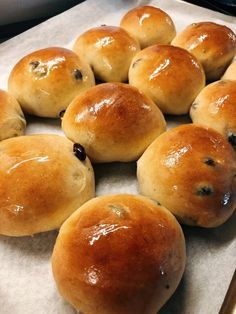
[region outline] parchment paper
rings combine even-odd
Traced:
[[[173,0],[151,1],[125,0],[89,0],[0,45],[0,88],[7,89],[7,79],[11,69],[20,58],[34,50],[50,46],[62,46],[71,48],[74,40],[81,33],[91,27],[103,24],[118,25],[123,14],[132,7],[145,4],[153,4],[166,11],[173,19],[179,31],[192,22],[203,21],[214,21],[227,25],[236,31],[236,18],[227,16],[182,2]],[[0,236],[0,314],[68,314],[77,312],[59,296],[51,274],[50,257],[57,234],[57,230],[32,237],[14,238]],[[182,282],[174,295],[159,313],[164,314],[214,314],[218,313],[233,274],[236,263],[236,243],[235,238],[236,214],[228,222],[221,227],[209,230],[198,228],[183,227],[186,238],[188,260],[186,270]],[[114,163],[95,166],[95,171],[97,186],[97,195],[123,192],[128,193],[137,193],[136,170],[136,163]],[[59,120],[28,118],[27,133],[39,133],[50,132],[62,134]],[[169,127],[189,121],[187,117],[173,118],[169,123]]]

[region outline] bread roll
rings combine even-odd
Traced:
[[[168,44],[172,41],[176,34],[175,26],[170,16],[166,13],[160,9],[152,6],[140,6],[132,9],[124,15],[119,25],[126,30],[132,37],[137,39],[142,49],[155,44]]]
[[[225,80],[221,80],[210,84],[205,87],[199,94],[191,107],[190,114],[192,119],[194,123],[201,124],[206,126],[211,127],[220,133],[236,148],[236,81]]]
[[[236,61],[235,61],[231,63],[224,74],[222,78],[222,79],[227,80],[236,80]]]
[[[125,82],[128,78],[128,70],[133,57],[140,49],[138,42],[134,39],[122,28],[113,26],[102,26],[93,28],[87,31],[80,36],[79,36],[74,45],[73,50],[81,56],[86,62],[90,64],[94,72],[96,78],[105,82]]]
[[[75,142],[81,143],[85,148],[88,155],[92,161],[97,162],[128,161],[137,160],[151,142],[166,129],[166,122],[161,112],[151,99],[142,94],[135,88],[123,83],[104,83],[90,89],[78,97],[70,104],[65,113],[62,120],[62,128],[68,138]]]
[[[12,96],[8,93],[2,90],[0,90],[0,141],[9,138],[17,136],[23,135],[24,131],[25,131],[26,123],[24,116],[19,104],[13,96]]]
[[[61,136],[59,135],[39,135],[23,136],[10,139],[0,142],[0,217],[0,234],[11,236],[22,236],[29,235],[58,228],[65,219],[82,204],[94,196],[94,174],[89,160],[81,151],[80,146]],[[77,155],[82,161],[78,160]]]
[[[78,209],[62,226],[53,251],[52,260],[53,273],[59,290],[63,297],[77,309],[86,314],[155,314],[171,296],[178,285],[183,273],[185,265],[185,242],[181,228],[171,213],[163,207],[158,206],[155,202],[141,196],[127,195],[110,195],[96,198],[91,200]]]
[[[41,117],[58,117],[60,112],[65,109],[73,99],[76,96],[86,89],[94,85],[95,83],[93,74],[91,68],[85,63],[73,52],[64,48],[53,47],[39,50],[28,55],[21,59],[14,67],[9,78],[8,87],[10,92],[19,102],[24,112]]]
[[[190,25],[176,36],[172,42],[173,45],[187,49],[190,52],[201,62],[205,71],[206,76],[207,80],[211,81],[218,80],[222,75],[229,64],[233,58],[236,52],[236,37],[233,31],[226,26],[217,24],[212,22],[201,22],[199,23],[194,23]]]
[[[158,201],[167,208],[184,224],[205,227],[215,227],[224,223],[233,213],[236,205],[235,198],[235,187],[236,164],[234,151],[229,143],[215,130],[196,125],[183,125],[166,132],[156,139],[148,148],[139,160],[137,167],[137,172],[140,192],[144,195],[148,196]]]
[[[159,107],[163,113],[178,115],[188,113],[190,106],[192,102],[205,84],[205,78],[203,70],[201,66],[198,62],[195,57],[190,54],[186,50],[168,45],[154,45],[139,52],[134,58],[129,70],[129,83],[139,89],[152,99]]]

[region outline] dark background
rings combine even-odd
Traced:
[[[55,10],[48,12],[48,15],[41,18],[20,22],[12,24],[4,25],[0,25],[0,42],[2,42],[40,23],[55,15],[60,13],[84,1],[82,0],[66,0],[55,8]],[[204,7],[226,14],[236,16],[236,0],[189,0],[188,2]]]

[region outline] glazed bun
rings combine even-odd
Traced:
[[[77,309],[84,313],[97,314],[155,314],[172,295],[180,282],[185,266],[185,243],[183,234],[180,226],[172,214],[163,207],[158,206],[155,202],[141,196],[127,195],[110,195],[92,199],[77,210],[62,226],[53,251],[52,260],[52,266],[54,277],[61,295]]]
[[[179,221],[185,224],[206,227],[215,227],[224,223],[233,213],[236,205],[235,198],[235,182],[236,168],[235,153],[230,144],[217,131],[192,124],[193,125],[183,125],[172,129],[164,133],[153,142],[138,161],[137,172],[140,192],[144,195],[148,196],[158,201],[172,212],[177,217]]]
[[[66,108],[76,95],[95,84],[94,77],[91,68],[85,63],[73,52],[64,48],[53,47],[36,51],[26,56],[15,65],[9,77],[8,87],[10,92],[19,102],[24,112],[41,117],[58,117],[60,112]]]
[[[139,52],[134,58],[129,70],[129,83],[137,88],[151,98],[156,103],[163,113],[178,115],[188,113],[190,106],[192,102],[205,84],[205,78],[203,69],[194,56],[182,48],[175,47],[168,45],[154,45]]]
[[[88,158],[84,160],[85,156],[79,151],[79,145],[73,145],[73,143],[64,137],[55,135],[33,135],[14,138],[0,142],[0,157],[1,161],[0,166],[0,234],[11,236],[24,236],[59,228],[63,221],[82,204],[94,196],[94,176],[92,167]],[[83,160],[79,160],[76,155]]]
[[[202,22],[198,23],[194,23],[190,25],[176,36],[172,42],[172,45],[180,47],[186,49],[194,55],[202,64],[205,71],[206,76],[207,80],[211,81],[219,79],[222,75],[229,64],[233,58],[236,52],[236,37],[233,31],[226,26],[217,24],[212,22]]]
[[[97,162],[128,161],[137,160],[152,141],[158,136],[166,130],[166,122],[161,112],[151,99],[142,94],[135,88],[123,83],[104,83],[90,89],[78,97],[70,104],[65,113],[62,120],[62,128],[68,138],[75,142],[81,143],[85,148],[88,155],[92,161]]]
[[[0,90],[0,141],[9,138],[22,135],[24,134],[26,123],[24,116],[19,104],[13,96],[12,96],[8,93],[2,90]]]
[[[233,61],[227,69],[222,78],[222,79],[227,80],[236,80],[236,61],[234,61],[234,63]]]
[[[102,26],[93,28],[87,31],[80,36],[79,36],[74,45],[73,50],[81,56],[86,62],[90,64],[93,69],[96,78],[105,82],[125,82],[128,78],[128,70],[133,57],[140,49],[138,42],[134,39],[122,28],[113,26]]]
[[[124,15],[119,25],[126,30],[132,37],[137,39],[142,49],[155,44],[168,44],[172,41],[176,34],[175,26],[172,20],[169,15],[160,9],[152,6],[141,6],[133,9]]]
[[[191,107],[190,114],[192,119],[194,123],[201,124],[208,126],[213,128],[220,133],[236,148],[236,81],[222,80],[210,84],[205,87],[199,94]]]

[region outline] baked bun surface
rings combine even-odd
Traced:
[[[205,87],[200,93],[195,100],[192,106],[191,105],[190,115],[193,121],[193,123],[202,124],[206,126],[211,127],[220,133],[236,148],[236,81],[225,80],[221,80],[210,84]]]
[[[148,196],[158,201],[167,208],[178,218],[180,222],[191,225],[196,225],[204,227],[215,227],[220,225],[226,221],[232,214],[235,208],[235,178],[236,170],[235,153],[230,144],[224,139],[222,135],[212,129],[208,129],[197,125],[183,125],[172,129],[164,133],[153,142],[138,161],[137,172],[140,192],[144,195]]]
[[[232,30],[225,26],[221,25],[211,22],[201,22],[199,23],[194,23],[190,25],[176,36],[172,42],[172,45],[181,47],[188,50],[190,52],[201,62],[205,71],[206,77],[209,81],[217,80],[221,77],[227,67],[233,58],[236,52],[236,36]]]
[[[9,138],[22,135],[24,134],[26,123],[23,113],[19,104],[13,96],[12,96],[8,93],[2,90],[0,90],[0,141]]]
[[[99,26],[91,29],[79,36],[74,45],[73,50],[90,65],[93,69],[96,78],[105,82],[125,82],[128,78],[128,70],[133,57],[140,49],[138,42],[134,39],[122,28],[113,26]]]
[[[155,44],[168,44],[172,41],[176,34],[175,26],[170,16],[166,13],[160,9],[152,6],[141,6],[133,9],[126,13],[123,17],[119,25],[126,30],[132,37],[138,40],[142,49]]]
[[[84,146],[89,157],[92,161],[97,162],[128,161],[137,160],[139,157],[154,139],[166,130],[166,122],[161,112],[152,100],[139,92],[136,88],[124,83],[104,83],[91,88],[77,98],[70,104],[65,113],[62,120],[62,128],[68,138],[73,141],[81,144]]]
[[[94,196],[94,174],[89,159],[81,161],[76,157],[73,151],[73,143],[64,137],[55,135],[32,135],[13,138],[0,142],[0,210],[0,234],[11,236],[22,236],[29,235],[58,228],[65,219],[82,204]]]
[[[95,84],[94,77],[91,68],[78,57],[74,52],[64,48],[53,47],[36,51],[24,57],[16,64],[11,72],[8,83],[8,88],[10,92],[19,102],[24,112],[34,115],[44,117],[58,117],[60,112],[66,108],[76,95]]]
[[[137,88],[151,98],[156,103],[163,113],[174,114],[176,115],[185,114],[189,111],[190,105],[200,91],[205,85],[205,77],[203,69],[194,56],[184,49],[168,45],[154,45],[143,50],[136,54],[129,69],[129,83]]]
[[[95,314],[156,314],[173,293],[178,285],[183,273],[185,265],[185,243],[183,234],[180,226],[172,214],[163,207],[159,206],[155,202],[141,196],[129,195],[114,195],[104,196],[92,199],[77,210],[62,226],[53,251],[52,262],[53,273],[59,290],[63,297],[77,309],[84,313]]]
[[[222,78],[222,79],[227,80],[236,80],[236,61],[232,62],[226,70]]]

